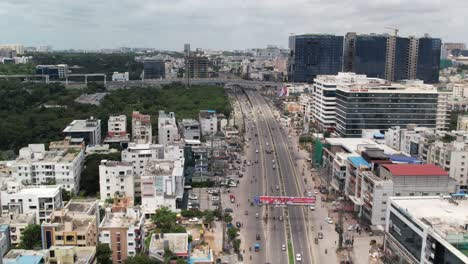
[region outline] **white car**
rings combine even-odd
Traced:
[[[219,196],[212,196],[211,199],[213,201],[219,201]]]
[[[309,210],[314,211],[315,210],[315,206],[312,205],[308,207],[311,209]]]
[[[318,194],[320,193],[316,190],[315,189],[314,194]]]
[[[333,220],[329,217],[328,217],[324,220],[329,224],[333,224]]]
[[[284,244],[282,244],[281,249],[282,251],[286,251],[286,245]]]
[[[257,213],[255,214],[256,218],[259,218],[259,213]]]
[[[191,194],[190,196],[189,194],[189,199],[192,200],[197,200],[198,198],[198,196]]]
[[[259,153],[258,149],[256,149],[256,153]]]
[[[296,254],[296,261],[298,262],[302,262],[302,258],[301,254],[297,253],[299,254]]]
[[[200,220],[196,217],[189,219],[189,222],[197,222]]]

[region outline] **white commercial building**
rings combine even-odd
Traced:
[[[175,142],[180,140],[180,135],[179,135],[174,112],[167,113],[167,114],[163,111],[159,111],[158,122],[158,143],[163,145],[172,144]]]
[[[89,119],[83,120],[75,120],[70,123],[63,131],[64,134],[73,138],[83,138],[87,144],[92,146],[101,144],[101,120],[90,117]]]
[[[130,162],[123,162],[115,161],[101,160],[101,164],[99,167],[99,172],[100,194],[101,201],[111,198],[128,198],[133,200],[135,196],[134,187],[134,183],[133,164]]]
[[[162,207],[167,207],[172,211],[179,211],[180,209],[177,203],[180,203],[183,196],[184,188],[184,158],[173,161],[152,161],[148,163],[145,172],[141,175],[142,204],[143,212],[147,218],[154,214],[155,210],[159,209]]]
[[[150,115],[147,115],[141,114],[137,111],[133,111],[132,116],[132,142],[138,143],[141,144],[151,144],[152,142],[152,128]]]
[[[145,170],[147,165],[149,161],[158,160],[175,160],[184,158],[184,152],[183,148],[176,145],[170,145],[146,144],[140,144],[130,143],[127,149],[122,151],[122,161],[126,162],[130,162],[133,164],[134,182],[135,197],[141,197],[141,176]]]
[[[200,110],[199,115],[199,119],[202,135],[213,135],[217,133],[218,129],[218,120],[217,115],[215,110]]]
[[[115,143],[128,142],[129,140],[129,135],[127,132],[127,117],[124,115],[118,115],[116,116],[110,116],[108,120],[108,129],[107,136],[104,141],[104,142],[109,143]]]
[[[129,81],[129,72],[120,73],[118,72],[114,72],[112,76],[112,81]]]
[[[466,195],[451,195],[453,196],[411,197],[392,197],[388,199],[387,219],[385,229],[384,252],[391,259],[395,259],[395,263],[423,264],[440,263],[462,264],[468,263],[468,257],[465,250],[468,246],[468,201]]]
[[[35,223],[40,223],[48,219],[50,215],[55,209],[59,209],[63,207],[61,196],[60,186],[52,185],[33,187],[25,187],[17,182],[12,181],[7,183],[6,190],[0,190],[0,200],[2,216],[9,217],[9,213],[28,214],[35,214]]]
[[[181,132],[181,134],[184,138],[186,140],[200,140],[201,131],[200,128],[200,124],[197,120],[193,119],[182,119],[182,120],[179,124],[179,128]]]
[[[453,92],[451,92],[452,98],[460,99],[467,98],[468,98],[468,82],[459,82],[457,83],[451,83],[447,84],[447,88]]]
[[[435,128],[419,127],[415,125],[407,125],[405,129],[398,126],[390,127],[385,133],[385,141],[386,145],[396,150],[401,151],[412,156],[419,156],[419,144],[423,137],[427,134],[431,134],[435,133]]]
[[[26,184],[47,184],[54,183],[62,186],[66,189],[73,192],[78,192],[81,174],[84,158],[84,152],[83,145],[68,145],[74,140],[69,138],[63,141],[53,142],[50,143],[50,150],[46,152],[44,144],[30,144],[26,147],[20,149],[18,158],[10,165],[13,178]]]
[[[349,72],[341,72],[336,75],[319,75],[314,80],[312,97],[313,99],[312,115],[317,125],[324,130],[332,130],[335,128],[336,118],[336,92],[337,88],[345,88],[364,84],[377,83],[382,84],[386,82],[385,80],[373,78],[369,78],[365,75],[361,75]]]

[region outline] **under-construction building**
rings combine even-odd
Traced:
[[[199,54],[193,54],[195,55],[191,55],[186,58],[187,67],[186,67],[190,78],[207,78],[208,76],[208,69],[209,61],[207,57]]]
[[[427,35],[421,38],[411,37],[400,37],[396,35],[380,34],[376,34],[362,35],[351,32],[346,34],[344,45],[343,71],[348,72],[354,72],[358,74],[365,74],[369,77],[383,78],[390,81],[398,81],[408,79],[418,79],[422,80],[426,83],[437,83],[439,78],[440,59],[441,51],[441,39],[437,38],[432,38]]]

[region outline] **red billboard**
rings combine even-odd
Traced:
[[[259,200],[260,204],[269,205],[303,205],[301,206],[315,205],[316,201],[316,197],[296,197],[276,196],[259,196]]]

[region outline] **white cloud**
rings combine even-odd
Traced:
[[[44,0],[40,1],[28,0],[1,0],[0,8],[2,27],[2,42],[20,42],[29,45],[50,44],[57,48],[97,48],[127,46],[151,47],[181,50],[184,43],[189,42],[195,47],[229,49],[265,46],[267,44],[287,45],[287,38],[290,33],[327,33],[344,34],[349,31],[373,33],[389,32],[385,27],[399,27],[401,35],[420,35],[427,33],[447,41],[468,41],[464,15],[468,12],[468,2],[456,0],[319,0],[241,0],[237,1],[219,0],[81,0]]]

